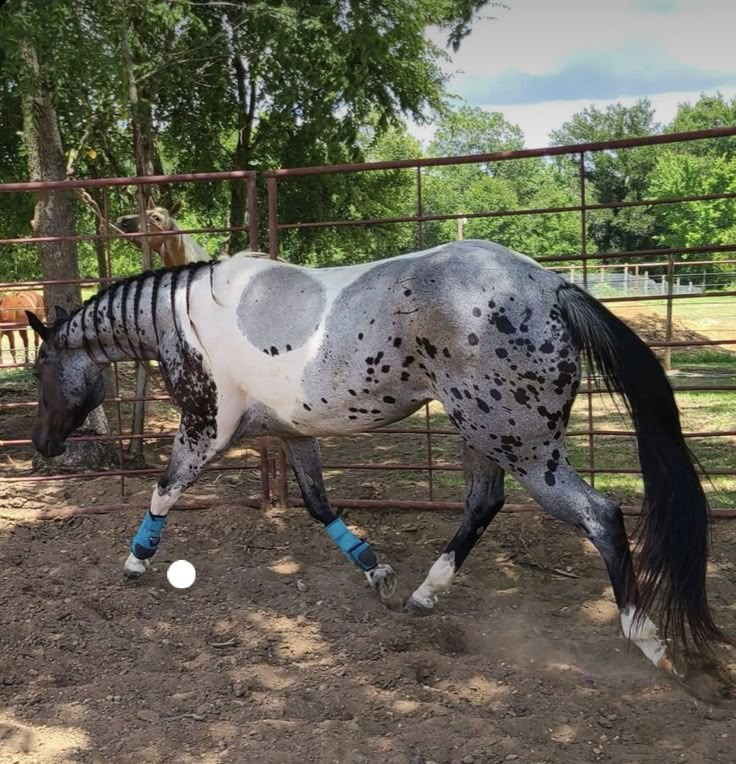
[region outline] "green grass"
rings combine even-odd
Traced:
[[[736,392],[689,392],[681,389],[676,393],[684,432],[716,432],[736,430]],[[594,463],[597,468],[638,468],[639,464],[634,437],[625,436],[594,436]],[[702,438],[688,438],[688,444],[706,470],[731,469],[736,465],[736,436]],[[633,475],[604,473],[595,475],[595,486],[621,503],[633,504],[641,501],[643,488],[640,477]],[[719,355],[716,363],[706,363],[706,352],[698,353],[694,368],[721,375],[717,378],[688,378],[682,386],[678,378],[672,379],[676,388],[685,387],[689,384],[736,384],[736,355],[726,359]],[[593,398],[593,425],[595,430],[617,430],[632,431],[633,427],[620,402],[616,408],[610,397],[598,395]],[[736,476],[713,476],[710,483],[706,480],[706,490],[713,506],[736,509]],[[568,435],[567,444],[572,464],[582,470],[589,465],[589,435]],[[438,437],[433,440],[433,457],[441,462],[458,462],[460,438]],[[588,396],[580,395],[571,414],[569,433],[588,429]],[[453,491],[458,499],[462,494],[462,474],[447,472],[435,479],[435,485],[447,491]],[[438,412],[432,415],[432,428],[452,429],[445,415]],[[507,490],[515,498],[524,498],[524,490],[514,481],[510,481]],[[688,360],[680,368],[691,368]],[[582,473],[588,481],[590,476]]]
[[[9,396],[22,393],[24,394],[33,393],[35,396],[35,383],[32,374],[31,368],[16,368],[6,369],[0,368],[0,396]]]

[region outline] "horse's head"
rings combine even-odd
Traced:
[[[66,449],[65,442],[72,432],[81,426],[88,414],[103,402],[105,393],[104,380],[99,365],[83,350],[66,348],[59,342],[57,328],[69,318],[62,308],[56,307],[56,323],[49,328],[33,313],[26,311],[29,324],[42,340],[32,372],[38,383],[38,417],[32,433],[32,442],[37,451],[47,457],[60,456]]]
[[[176,229],[174,216],[179,210],[181,206],[179,202],[175,202],[170,209],[160,206],[156,206],[154,201],[150,199],[146,213],[146,229],[153,235],[145,237],[153,250],[160,254],[166,237],[156,236],[155,232],[168,232]],[[142,233],[141,216],[137,214],[129,214],[118,218],[114,224],[125,233]],[[140,247],[140,239],[136,238],[132,241]]]

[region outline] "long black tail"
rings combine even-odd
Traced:
[[[645,612],[659,601],[662,609],[661,633],[664,638],[670,636],[687,646],[689,632],[696,647],[706,647],[713,641],[728,641],[713,621],[706,595],[706,571],[709,541],[709,507],[690,452],[683,438],[678,410],[672,389],[662,367],[654,354],[630,328],[585,291],[573,285],[565,284],[558,289],[559,302],[574,342],[586,354],[591,364],[602,376],[610,390],[622,396],[634,423],[644,483],[644,499],[639,529],[637,576],[639,580],[638,606]]]

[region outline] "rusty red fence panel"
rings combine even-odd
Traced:
[[[109,418],[114,430],[108,435],[71,437],[71,441],[99,441],[111,443],[118,452],[118,468],[67,474],[33,474],[27,470],[20,469],[12,454],[19,448],[26,449],[25,458],[30,450],[30,423],[25,421],[26,431],[5,435],[7,426],[3,426],[3,436],[0,440],[0,456],[5,456],[10,469],[0,476],[0,484],[66,484],[70,481],[85,481],[98,478],[118,479],[121,498],[118,504],[104,504],[106,510],[136,505],[123,502],[126,479],[159,474],[161,467],[130,468],[125,462],[122,446],[127,442],[171,443],[174,435],[171,431],[161,432],[146,428],[140,433],[129,432],[123,425],[121,406],[139,403],[162,403],[170,399],[168,395],[152,393],[143,397],[121,392],[120,364],[113,364],[112,394],[106,397]],[[212,226],[157,232],[162,237],[178,235],[246,232],[250,249],[258,250],[258,234],[256,173],[252,171],[227,172],[76,180],[45,182],[0,184],[0,194],[25,194],[51,190],[98,189],[103,193],[104,217],[110,222],[108,190],[163,184],[178,185],[204,183],[244,183],[248,215],[247,226]],[[150,235],[147,231],[128,234],[112,233],[106,225],[104,233],[44,236],[29,235],[0,238],[0,253],[5,248],[67,241],[82,242],[102,242],[106,248],[107,274],[99,271],[96,277],[87,275],[78,279],[49,279],[6,281],[0,284],[0,292],[37,290],[45,287],[72,284],[87,288],[103,287],[115,279],[110,270],[110,242],[115,239],[138,240]],[[251,462],[247,454],[229,462],[209,465],[205,472],[215,476],[236,471],[258,474],[260,491],[248,498],[250,503],[266,504],[271,502],[270,473],[275,471],[269,452],[268,439],[260,439],[254,450],[257,458]],[[26,357],[20,363],[12,353],[4,353],[0,343],[0,374],[29,367],[33,359]],[[32,412],[38,404],[33,400],[4,400],[0,390],[0,412]],[[0,325],[0,338],[25,327],[25,323],[2,321]],[[81,513],[102,511],[100,506],[76,507]],[[199,504],[183,501],[183,508],[194,508]]]
[[[716,289],[690,293],[675,290],[680,267],[708,261],[683,261],[678,258],[736,252],[736,242],[630,251],[589,252],[589,213],[602,210],[735,200],[736,192],[604,202],[588,202],[584,160],[591,152],[620,150],[736,136],[736,127],[633,139],[477,155],[277,169],[266,173],[268,252],[272,258],[279,256],[279,233],[316,229],[415,224],[417,247],[425,246],[428,224],[452,221],[558,214],[580,216],[580,247],[573,252],[537,257],[546,267],[567,270],[572,279],[588,284],[607,268],[621,267],[615,262],[625,258],[633,269],[657,268],[664,271],[658,294],[630,294],[602,298],[605,303],[635,306],[656,299],[665,301],[665,338],[652,340],[650,346],[664,351],[665,364],[672,350],[736,346],[736,326],[730,336],[680,339],[672,319],[678,305],[705,298],[736,299],[734,289]],[[454,165],[485,164],[567,155],[578,163],[579,203],[541,208],[440,213],[426,209],[423,169]],[[301,178],[403,169],[415,173],[416,214],[354,219],[282,220],[279,213],[279,184]],[[369,438],[398,438],[419,443],[411,456],[372,461],[357,461],[327,455],[324,469],[351,477],[384,471],[414,478],[424,475],[427,497],[370,499],[356,496],[355,484],[332,500],[336,506],[413,508],[423,510],[460,508],[462,503],[441,500],[442,474],[458,474],[459,464],[435,457],[434,450],[456,432],[434,424],[431,410],[426,406],[421,426],[382,427]],[[107,477],[119,480],[122,494],[126,479],[157,474],[158,468],[125,469],[121,445],[134,439],[169,444],[174,434],[168,429],[132,434],[123,428],[121,407],[138,401],[165,402],[168,396],[154,392],[141,396],[121,391],[118,370],[114,370],[114,392],[106,401],[115,408],[116,432],[105,438],[118,450],[118,469],[69,475],[17,474],[12,456],[19,449],[30,449],[28,433],[3,429],[0,438],[0,456],[9,461],[0,478],[0,484],[43,483],[64,486],[67,481]],[[246,233],[251,249],[258,249],[257,176],[253,171],[225,172],[29,183],[0,184],[0,194],[30,193],[43,190],[101,188],[108,220],[109,190],[129,186],[215,182],[241,182],[246,185],[248,225],[182,229],[185,234]],[[614,429],[596,421],[595,404],[608,391],[588,374],[579,395],[587,404],[586,420],[568,433],[570,437],[587,443],[587,461],[578,468],[593,481],[597,475],[637,475],[638,467],[632,464],[613,467],[602,464],[598,454],[602,441],[613,439],[630,441],[633,434],[629,428]],[[254,462],[216,463],[208,471],[216,477],[243,470],[260,476],[260,494],[246,497],[244,504],[257,506],[275,499],[285,504],[300,504],[300,498],[290,495],[284,449],[269,449],[267,439],[260,440]],[[34,246],[39,244],[68,241],[100,243],[106,247],[108,274],[113,239],[145,239],[146,233],[117,235],[108,231],[54,236],[10,236],[0,239],[0,248]],[[97,277],[49,281],[18,280],[0,283],[0,290],[30,291],[45,286],[72,284],[90,288],[108,283],[115,277],[99,272]],[[735,437],[736,431],[699,427],[685,431],[689,442],[710,443]],[[705,379],[676,389],[717,395],[736,391],[736,384]],[[37,402],[19,397],[4,401],[0,388],[0,413],[11,417],[32,412]],[[81,514],[143,504],[111,504],[108,497],[105,504],[76,508]],[[0,373],[28,367],[28,359],[20,362],[1,363]],[[708,470],[715,478],[736,476],[736,470],[729,467]],[[21,327],[15,322],[0,322],[0,335]],[[736,509],[718,509],[714,515],[734,518]],[[531,504],[510,506],[509,511],[528,511]],[[626,514],[635,514],[638,508],[627,506]],[[202,506],[190,501],[182,509]],[[93,440],[97,438],[79,435],[76,440]]]
[[[588,212],[603,210],[734,200],[736,195],[732,192],[604,202],[588,202],[586,195],[585,157],[592,152],[624,150],[646,146],[664,145],[736,136],[736,126],[714,129],[582,144],[473,155],[278,169],[267,172],[269,255],[274,258],[280,255],[280,233],[330,228],[337,231],[351,227],[415,224],[417,245],[423,247],[426,223],[454,220],[466,222],[473,219],[564,214],[580,215],[579,251],[535,258],[548,267],[563,266],[578,269],[585,288],[591,278],[591,270],[615,267],[609,263],[626,258],[638,276],[643,267],[654,267],[665,270],[660,294],[633,294],[602,298],[605,303],[643,303],[658,299],[665,302],[665,339],[648,341],[650,347],[664,350],[664,366],[670,369],[672,349],[728,348],[736,344],[736,326],[729,337],[678,339],[673,322],[674,305],[680,301],[715,297],[733,299],[736,291],[727,289],[682,293],[675,289],[677,269],[694,262],[676,260],[677,257],[736,252],[736,242],[706,245],[592,253],[588,251]],[[579,203],[539,208],[443,213],[426,211],[423,199],[422,170],[426,168],[473,164],[489,164],[553,156],[569,156],[578,162]],[[282,220],[279,213],[279,183],[296,182],[300,178],[376,172],[399,169],[416,172],[416,206],[415,213],[380,217]],[[432,451],[432,436],[457,435],[453,430],[432,427],[430,408],[426,406],[423,427],[380,428],[373,437],[400,434],[426,438],[426,463],[397,461],[393,463],[325,462],[325,468],[341,471],[405,470],[426,473],[427,499],[389,501],[343,497],[333,498],[334,504],[347,507],[392,505],[419,509],[459,507],[459,503],[434,501],[434,473],[460,471],[459,464],[435,463]],[[594,398],[609,394],[608,390],[599,386],[589,372],[578,397],[587,399],[587,427],[571,431],[570,437],[588,439],[587,464],[578,467],[593,482],[599,474],[641,474],[638,466],[603,467],[596,464],[600,438],[632,438],[631,430],[613,430],[595,425]],[[728,393],[736,390],[734,384],[695,384],[675,388],[680,392]],[[688,439],[731,439],[736,433],[732,430],[700,430],[684,433]],[[278,479],[278,498],[283,503],[301,504],[299,497],[289,495],[285,473]],[[720,468],[707,471],[714,476],[734,476],[736,469]],[[721,517],[736,517],[736,510],[721,509],[714,513]]]

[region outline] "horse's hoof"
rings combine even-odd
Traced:
[[[124,568],[124,576],[129,579],[136,579],[142,576],[147,571],[150,566],[150,562],[147,560],[141,560],[137,558],[131,553],[126,560]]]
[[[685,656],[678,656],[677,667],[670,660],[670,665],[662,665],[660,661],[660,668],[669,674],[685,688],[689,694],[708,704],[733,707],[736,696],[736,683],[732,675],[720,660],[714,655],[699,655],[693,651],[689,651]]]
[[[366,575],[371,585],[378,593],[382,600],[390,599],[395,594],[397,585],[397,575],[389,565],[381,564],[371,570],[367,571]]]
[[[433,603],[423,603],[416,599],[412,596],[404,603],[403,612],[411,616],[420,617],[431,615],[433,612],[434,607]]]

